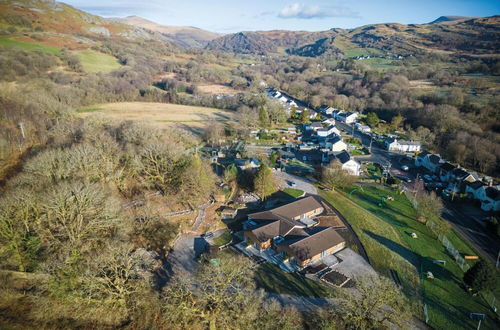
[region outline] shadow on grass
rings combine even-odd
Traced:
[[[421,256],[412,251],[398,243],[395,242],[385,237],[376,234],[370,231],[363,230],[364,233],[389,249],[402,257],[409,262],[418,269],[420,269]]]
[[[312,286],[310,282],[305,277],[295,274],[286,274],[274,266],[269,264],[266,264],[261,266],[259,270],[255,273],[254,278],[258,287],[262,288],[266,291],[281,294],[287,294],[299,296],[320,298],[326,296],[327,292],[319,286]],[[293,276],[293,280],[289,278]]]

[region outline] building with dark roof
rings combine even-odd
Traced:
[[[299,267],[303,267],[320,259],[324,256],[332,254],[340,250],[345,247],[345,240],[337,233],[333,227],[316,227],[311,224],[311,219],[323,213],[324,208],[314,197],[310,196],[270,210],[254,213],[248,215],[248,220],[243,223],[243,231],[245,240],[261,251],[271,248],[275,250],[282,258],[296,263]]]

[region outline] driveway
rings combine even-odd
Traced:
[[[318,192],[315,186],[309,180],[302,177],[295,176],[285,172],[277,171],[273,170],[274,177],[275,177],[280,188],[284,189],[289,188],[299,189],[309,194],[317,195]],[[290,184],[292,181],[296,183],[296,186],[292,187]]]
[[[332,267],[332,269],[354,279],[361,276],[372,275],[377,275],[377,274],[371,265],[360,255],[349,248],[346,248],[335,254],[335,256],[339,259],[340,263]]]
[[[208,246],[207,242],[199,236],[183,236],[178,239],[174,245],[173,249],[167,258],[167,263],[166,267],[169,272],[186,272],[191,273],[197,268],[197,259]]]

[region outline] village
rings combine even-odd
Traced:
[[[348,286],[352,279],[376,273],[367,257],[364,248],[346,219],[318,190],[330,190],[319,182],[316,173],[333,162],[340,164],[342,170],[356,178],[360,185],[391,185],[397,190],[415,192],[419,190],[434,191],[447,200],[446,209],[454,210],[453,202],[460,200],[472,201],[483,222],[486,218],[485,213],[500,210],[500,194],[497,186],[492,185],[492,179],[448,163],[439,155],[423,151],[419,141],[406,140],[396,133],[384,135],[375,133],[357,112],[351,112],[324,106],[314,110],[295,98],[276,90],[267,89],[268,97],[279,101],[288,111],[293,112],[291,122],[297,124],[277,129],[266,129],[251,131],[251,141],[235,141],[219,147],[205,147],[201,149],[221,177],[220,186],[227,192],[225,197],[219,197],[220,206],[216,212],[227,228],[201,234],[203,248],[194,251],[195,259],[205,254],[229,248],[250,258],[257,264],[271,263],[284,273],[295,273],[326,286],[337,287]],[[244,185],[248,177],[255,176],[261,165],[259,154],[273,159],[271,165],[272,174],[280,189],[264,199],[253,193],[235,190],[223,177],[224,171],[232,167],[237,169],[239,184]],[[463,234],[494,260],[497,245],[483,239]],[[465,224],[453,222],[459,217],[453,216],[448,217],[444,215],[460,231]],[[400,282],[398,273],[394,271],[390,274],[396,283]],[[301,124],[292,118],[308,118]],[[393,196],[381,197],[382,204]],[[411,237],[418,238],[413,232]]]

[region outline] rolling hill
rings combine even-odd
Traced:
[[[198,28],[187,26],[168,26],[159,24],[137,16],[129,16],[124,18],[110,18],[108,21],[121,23],[145,29],[151,31],[159,32],[172,42],[182,47],[193,48],[203,48],[211,41],[221,36],[219,34]]]
[[[444,53],[471,56],[498,56],[500,40],[500,16],[484,17],[480,18],[454,17],[449,16],[439,18],[432,24],[407,24],[389,23],[368,25],[349,30],[335,29],[320,32],[282,31],[242,32],[223,36],[212,41],[208,44],[207,49],[235,52],[235,53],[274,53],[281,47],[286,48],[286,53],[304,56],[320,56],[324,54],[342,53],[348,58],[351,50],[360,49],[369,49],[378,52],[407,55],[427,53]]]
[[[26,0],[22,1],[10,0],[0,0],[0,33],[7,37],[3,38],[19,44],[38,44],[52,48],[85,49],[91,47],[96,43],[95,38],[114,38],[126,40],[156,40],[166,42],[171,41],[159,33],[142,28],[117,22],[111,22],[101,17],[90,14],[63,3],[50,0]]]

